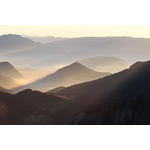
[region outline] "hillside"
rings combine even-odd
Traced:
[[[0,62],[0,74],[5,76],[8,77],[15,79],[23,78],[23,75],[17,70],[8,62]]]
[[[82,99],[83,100],[87,101],[91,106],[99,108],[106,104],[121,101],[132,99],[139,93],[146,93],[146,94],[150,92],[150,77],[149,79],[150,73],[150,61],[146,61],[148,62],[138,62],[132,65],[130,68],[115,74],[93,81],[72,86],[58,92],[59,94],[68,95],[76,95]]]
[[[81,111],[81,107],[84,108],[82,102],[77,101],[73,101],[65,97],[60,97],[56,95],[51,94],[47,94],[36,91],[33,91],[29,89],[26,90],[16,94],[11,94],[0,92],[0,124],[3,125],[34,125],[38,124],[40,125],[44,124],[45,125],[49,124],[55,125],[60,124],[64,124],[65,120],[68,119],[76,114],[80,111]]]
[[[79,61],[79,63],[83,64],[83,65],[96,71],[106,72],[110,72],[113,73],[121,71],[128,68],[129,66],[125,61],[119,58],[113,57],[96,56],[96,57],[89,58],[82,60]]]
[[[100,78],[103,78],[105,76],[110,75],[110,73],[103,73],[97,72],[87,68],[84,66],[76,62],[72,64],[61,69],[60,69],[54,73],[49,75],[44,78],[43,78],[25,86],[15,89],[12,91],[16,92],[29,88],[35,89],[36,90],[47,91],[54,88],[61,86],[67,86],[83,82],[85,82],[93,80]]]
[[[140,94],[138,94],[135,98],[135,99],[122,102],[114,103],[107,105],[98,111],[93,111],[89,112],[85,111],[82,111],[73,117],[69,118],[65,123],[65,124],[70,125],[150,125],[150,118],[149,120],[150,113],[149,108],[150,110],[150,95]]]

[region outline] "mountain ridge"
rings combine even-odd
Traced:
[[[149,77],[150,73],[150,61],[147,62],[135,63],[130,68],[103,78],[97,80],[79,84],[68,87],[58,92],[57,94],[68,95],[77,95],[82,98],[85,99],[91,103],[94,103],[91,101],[95,101],[95,105],[100,106],[98,107],[105,105],[105,104],[114,102],[118,101],[122,101],[130,99],[133,99],[137,93],[150,93],[147,91],[150,91],[150,87],[147,85],[150,85],[150,81]],[[134,69],[135,65],[137,67],[138,65],[138,69]]]
[[[105,76],[110,75],[110,73],[102,73],[94,71],[85,67],[79,63],[77,62],[74,63],[68,66],[64,67],[61,69],[60,69],[54,73],[49,75],[34,82],[25,86],[24,86],[20,89],[19,88],[15,89],[14,88],[14,92],[18,91],[18,89],[21,90],[25,89],[26,88],[35,88],[35,90],[38,90],[47,91],[53,88],[55,88],[59,86],[66,86],[75,84],[88,81],[98,79],[96,78],[101,78]]]

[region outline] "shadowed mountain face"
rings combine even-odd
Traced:
[[[0,62],[0,86],[2,86],[2,87],[7,89],[16,88],[17,86],[21,86],[21,82],[20,81],[25,79],[23,75],[17,70],[8,62]]]
[[[130,100],[122,102],[114,103],[107,105],[98,111],[96,111],[86,112],[82,111],[75,116],[68,119],[65,124],[72,125],[150,125],[150,95],[140,94],[138,94],[134,100]]]
[[[23,78],[23,75],[17,70],[8,62],[0,62],[0,74],[5,76],[8,77],[15,79],[22,78]]]
[[[122,101],[130,99],[134,99],[137,93],[149,93],[150,91],[150,77],[149,79],[150,73],[150,61],[146,62],[138,62],[131,66],[130,68],[118,73],[93,81],[72,86],[58,92],[59,94],[68,95],[77,95],[82,99],[86,101],[94,107],[101,107],[106,104],[115,102]]]
[[[94,70],[104,72],[109,72],[113,73],[121,71],[128,68],[129,66],[124,60],[114,57],[108,57],[98,56],[96,57],[89,58],[79,61],[79,62],[85,66]]]
[[[76,98],[72,99],[73,98],[62,97],[52,94],[47,94],[35,91],[28,89],[26,90],[14,95],[6,93],[0,92],[0,124],[3,125],[61,125],[65,124],[70,125],[150,125],[150,118],[149,120],[150,113],[150,96],[143,94],[138,94],[136,98],[133,100],[121,101],[116,103],[112,103],[105,106],[97,111],[98,110],[90,110],[88,105],[84,102]]]
[[[59,86],[67,86],[83,82],[94,80],[99,78],[103,78],[105,76],[110,75],[110,73],[103,73],[97,72],[87,68],[84,66],[76,62],[70,65],[59,70],[52,74],[47,76],[48,77],[43,78],[25,86],[15,89],[12,91],[16,92],[29,88],[30,88],[43,91],[48,91],[50,89],[55,88]]]
[[[68,99],[68,98],[55,95],[51,94],[47,94],[36,91],[33,91],[29,89],[14,95],[6,93],[0,92],[0,124],[9,125],[25,125],[32,124],[30,125],[43,124],[64,124],[65,120],[66,120],[75,115],[79,112],[84,108],[83,103],[77,100]]]

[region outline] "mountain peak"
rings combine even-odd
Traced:
[[[0,66],[7,67],[14,67],[7,61],[3,62],[0,62]]]
[[[77,62],[75,62],[70,65],[71,66],[83,66],[83,65]]]
[[[7,62],[0,62],[0,74],[1,74],[8,77],[13,77],[18,78],[16,77],[22,78],[23,77],[21,73],[17,70],[15,69],[13,65],[6,61]]]
[[[140,62],[140,61],[135,63],[129,68],[133,70],[145,69],[149,69],[150,67],[150,61],[142,62]]]

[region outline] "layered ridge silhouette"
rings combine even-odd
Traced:
[[[71,86],[62,90],[58,92],[58,94],[69,95],[76,95],[80,97],[84,100],[88,102],[97,107],[101,107],[106,104],[121,101],[132,99],[139,93],[146,93],[146,94],[150,92],[150,77],[149,79],[150,73],[150,61],[146,61],[148,62],[138,62],[134,64],[128,69],[122,71],[118,73],[113,74],[104,78],[89,82]]]
[[[76,62],[72,64],[61,69],[60,69],[54,73],[47,76],[46,77],[36,81],[32,83],[18,88],[13,90],[13,92],[17,92],[25,89],[30,88],[37,90],[45,91],[45,92],[53,88],[55,88],[59,86],[67,86],[83,82],[94,80],[99,78],[103,78],[105,76],[110,75],[110,73],[97,72],[90,69],[84,66],[77,62]]]
[[[113,57],[96,56],[96,57],[89,58],[82,60],[79,61],[79,63],[83,64],[83,65],[96,71],[97,71],[108,72],[106,71],[113,73],[121,71],[125,69],[129,68],[129,65],[123,60],[119,58]]]

